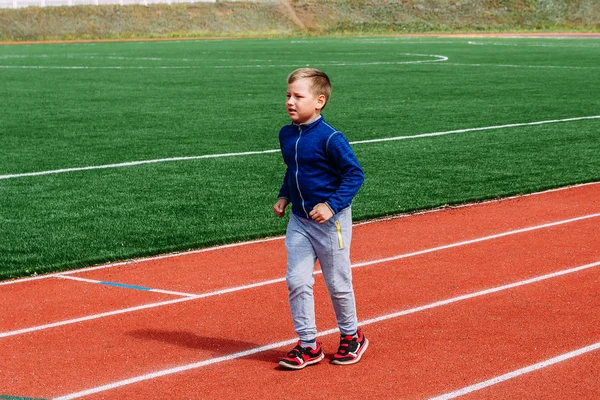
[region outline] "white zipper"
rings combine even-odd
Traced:
[[[309,218],[309,215],[305,207],[305,201],[302,195],[299,185],[298,174],[299,170],[298,157],[298,144],[301,138],[302,134],[302,129],[303,128],[299,127],[299,136],[296,142],[295,147],[295,151],[296,173],[295,175],[296,179],[296,183],[299,194],[302,200],[302,207],[305,213],[307,218]]]

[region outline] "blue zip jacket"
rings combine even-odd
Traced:
[[[346,137],[326,122],[322,116],[318,119],[308,124],[300,124],[292,123],[283,127],[280,131],[279,136],[280,145],[284,161],[287,166],[283,182],[279,194],[279,198],[287,198],[292,204],[292,210],[295,215],[306,218],[310,218],[309,213],[317,203],[326,203],[334,214],[349,206],[360,188],[364,180],[364,173]]]

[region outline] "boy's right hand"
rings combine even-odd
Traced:
[[[285,210],[288,204],[289,204],[289,200],[288,200],[284,198],[280,198],[276,203],[273,208],[273,210],[277,216],[281,218],[285,215]]]

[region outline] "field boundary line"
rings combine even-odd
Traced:
[[[37,276],[22,278],[0,282],[0,286],[58,277],[56,276],[61,276],[88,272],[96,270],[116,267],[136,264],[144,262],[153,261],[202,253],[212,251],[216,251],[234,247],[238,247],[268,242],[272,241],[283,240],[285,236],[274,237],[241,242],[222,245],[187,251],[127,260],[113,263],[109,263],[72,270]],[[358,226],[397,219],[451,210],[471,207],[521,198],[574,189],[588,186],[599,185],[600,182],[591,182],[587,183],[579,184],[519,195],[484,201],[450,206],[446,206],[433,209],[410,213],[393,215],[355,223],[354,226]]]
[[[266,150],[242,152],[233,153],[213,154],[194,156],[177,157],[143,160],[109,164],[80,167],[67,168],[24,173],[10,174],[0,175],[0,180],[21,178],[73,172],[130,167],[135,166],[168,162],[187,161],[214,158],[236,157],[280,153],[280,149],[270,149]],[[600,115],[588,116],[549,120],[509,124],[493,126],[463,129],[404,136],[364,140],[350,142],[351,145],[376,143],[390,141],[416,139],[462,133],[501,129],[557,123],[596,119],[600,119]]]
[[[480,131],[502,129],[527,126],[532,126],[555,123],[568,122],[592,119],[600,119],[600,115],[596,116],[590,116],[561,119],[539,121],[524,123],[517,123],[485,127],[475,128],[471,128],[422,134],[410,136],[401,136],[386,138],[374,139],[349,142],[352,144],[359,144],[376,143],[388,141],[404,140],[447,135],[452,134]]]
[[[144,160],[128,162],[81,167],[68,168],[25,173],[16,174],[0,175],[0,179],[9,179],[56,174],[103,169],[107,169],[128,167],[141,165],[167,162],[186,161],[203,159],[216,158],[236,157],[243,156],[274,153],[280,152],[280,149],[272,149],[270,150],[256,151],[232,153],[214,154],[195,156],[178,157]]]
[[[87,321],[163,306],[210,297],[216,296],[278,283],[285,282],[286,277],[281,277],[273,279],[214,291],[171,300],[164,301],[100,313],[62,321],[4,332],[0,332],[0,338],[9,337]],[[600,217],[600,213],[596,213],[578,217],[505,232],[464,241],[452,243],[445,245],[384,258],[360,263],[352,264],[351,268],[358,268],[370,265],[378,264],[421,255],[495,239],[508,236],[562,225],[588,219]],[[322,274],[321,270],[316,270],[313,274],[318,275]]]
[[[566,353],[560,355],[546,360],[493,378],[449,393],[430,398],[430,400],[447,400],[462,396],[508,380],[515,378],[528,373],[533,372],[584,354],[600,349],[600,342]]]
[[[55,398],[52,400],[69,400],[110,390],[136,383],[182,372],[218,363],[232,360],[275,349],[281,347],[296,343],[297,339],[286,340],[239,352],[194,363],[157,371],[77,392]],[[578,272],[600,266],[600,261],[591,263],[512,283],[462,295],[394,313],[387,314],[382,316],[360,321],[358,325],[365,326],[411,314],[491,294],[539,282],[561,276]],[[338,327],[317,333],[317,337],[326,336],[338,332]]]

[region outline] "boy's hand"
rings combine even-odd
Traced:
[[[273,210],[277,216],[281,218],[285,215],[285,210],[289,202],[288,200],[284,198],[280,198],[276,203],[273,208]]]
[[[333,217],[333,213],[329,207],[324,203],[318,203],[309,214],[312,219],[317,222],[321,224],[326,222]]]

